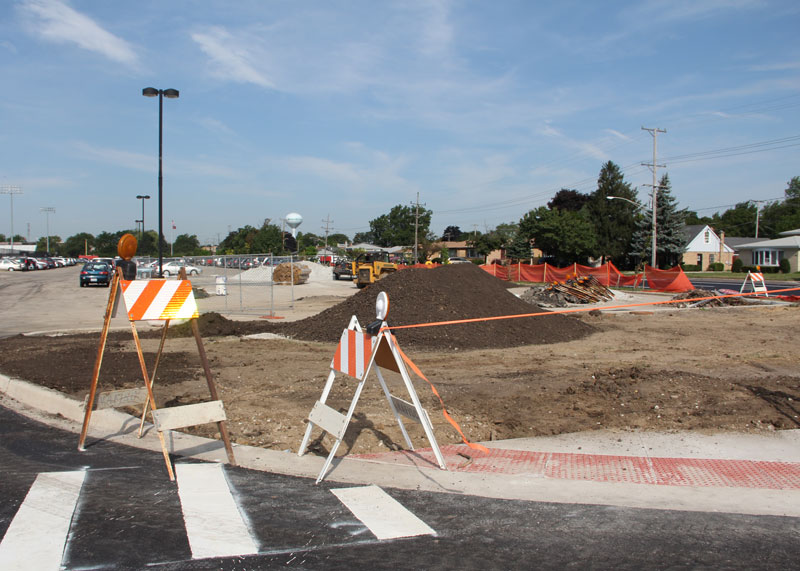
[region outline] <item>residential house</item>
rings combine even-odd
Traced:
[[[783,259],[789,260],[791,272],[800,272],[800,229],[781,233],[783,237],[771,240],[752,241],[738,246],[739,255],[744,265],[749,266],[778,267]]]
[[[726,243],[724,232],[719,235],[708,225],[687,225],[683,229],[687,242],[682,258],[683,265],[697,265],[702,270],[706,270],[711,263],[722,262],[726,270],[730,270],[734,257],[734,249]]]

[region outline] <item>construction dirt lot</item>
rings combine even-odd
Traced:
[[[687,309],[661,305],[629,312],[587,312],[397,330],[398,344],[437,389],[449,412],[472,441],[483,441],[604,429],[663,431],[769,431],[800,427],[800,374],[797,363],[797,339],[800,334],[800,306],[732,306]],[[345,299],[330,299],[331,306],[315,316],[285,324],[267,320],[231,321],[212,313],[200,317],[200,328],[234,442],[281,450],[298,449],[309,411],[320,396],[341,333],[354,313],[363,325],[373,320],[376,294],[385,289],[391,302],[387,323],[392,326],[544,311],[509,293],[506,285],[472,265],[462,264],[433,269],[403,270]],[[0,340],[0,372],[53,388],[82,400],[88,392],[100,333],[48,337],[19,335]],[[161,407],[208,400],[208,393],[195,342],[186,325],[172,327],[153,386]],[[339,454],[376,452],[403,447],[403,439],[375,375],[370,376]],[[111,333],[100,373],[100,389],[142,387],[142,378],[130,330]],[[440,403],[425,381],[414,375],[416,390],[430,414],[440,445],[461,440],[444,418]],[[339,374],[327,404],[346,410],[357,382]],[[142,333],[146,361],[151,369],[159,342],[158,331]],[[397,373],[385,373],[393,393],[408,400]],[[315,431],[311,449],[322,454],[332,441]],[[428,446],[418,425],[409,430],[416,445]],[[196,434],[215,435],[215,425],[192,428]],[[290,337],[253,338],[259,332]]]

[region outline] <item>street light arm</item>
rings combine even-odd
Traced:
[[[631,204],[641,209],[646,210],[644,206],[639,203],[624,197],[608,195],[606,198],[608,200],[622,200]]]

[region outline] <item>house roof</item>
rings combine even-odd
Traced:
[[[795,249],[800,250],[800,235],[793,235],[782,238],[771,240],[749,242],[738,246],[738,249],[743,250],[750,250],[763,248],[778,249]]]
[[[800,229],[793,229],[795,230],[790,230],[778,233],[782,236],[791,236],[800,235]]]
[[[690,242],[708,226],[704,224],[698,224],[696,225],[685,225],[682,230],[687,242]]]
[[[730,246],[736,250],[740,245],[745,244],[751,244],[751,243],[767,241],[770,239],[766,238],[740,237],[731,237],[725,236],[725,243]]]

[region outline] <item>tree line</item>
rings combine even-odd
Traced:
[[[357,233],[352,242],[365,242],[384,247],[413,245],[416,239],[419,245],[419,262],[440,255],[447,257],[440,241],[464,241],[482,257],[499,248],[505,248],[507,256],[514,260],[530,259],[533,244],[544,253],[546,261],[559,265],[588,262],[592,260],[610,261],[622,269],[631,269],[651,259],[652,237],[652,208],[638,200],[637,191],[626,181],[619,166],[609,160],[601,167],[595,191],[586,194],[573,189],[560,189],[547,204],[524,213],[519,221],[500,224],[492,230],[464,232],[456,225],[447,226],[440,237],[430,232],[433,210],[406,205],[396,205],[389,212],[369,221],[369,231]],[[800,228],[800,177],[794,177],[787,184],[783,198],[764,203],[742,202],[723,212],[701,217],[695,212],[679,208],[673,195],[669,175],[660,178],[657,196],[657,264],[663,268],[678,264],[687,241],[682,229],[688,224],[707,224],[729,236],[754,236],[774,238],[784,231]],[[216,249],[216,254],[287,254],[316,255],[317,249],[326,244],[325,236],[300,232],[295,236],[267,220],[259,227],[247,225],[230,232]],[[133,233],[139,240],[138,256],[157,256],[157,232],[122,230],[117,232],[102,232],[96,236],[83,231],[62,241],[59,236],[49,236],[50,254],[75,257],[86,252],[106,257],[115,255],[117,242],[123,233]],[[196,235],[182,234],[177,237],[171,249],[174,256],[200,256],[211,253],[202,247]],[[346,234],[335,233],[327,236],[327,246],[331,249],[350,240]],[[47,251],[46,236],[37,242],[37,252]],[[162,252],[170,252],[170,245],[162,241]],[[21,236],[15,236],[14,242],[24,242]]]

